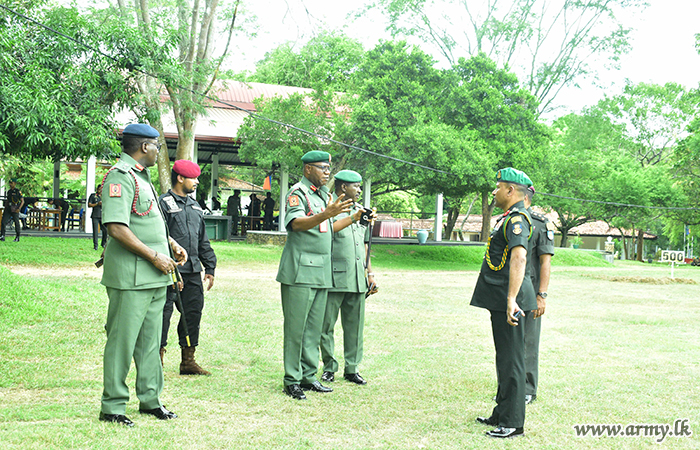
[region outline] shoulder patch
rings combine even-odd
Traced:
[[[511,223],[517,223],[522,221],[522,216],[521,216],[517,215],[519,216],[515,216],[511,219]]]
[[[296,195],[290,195],[288,199],[288,203],[290,207],[294,207],[299,206],[300,202],[299,197]]]
[[[547,220],[546,225],[547,230],[552,231],[552,232],[556,231],[556,227],[552,222],[548,221]]]
[[[522,228],[521,224],[515,224],[513,227],[513,231],[512,229],[513,234],[520,235],[522,232]]]
[[[121,197],[121,184],[110,184],[109,191],[110,198],[111,197]]]
[[[551,241],[555,240],[554,239],[554,232],[552,230],[548,230],[546,234],[547,234],[547,239]]]

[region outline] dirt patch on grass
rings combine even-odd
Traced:
[[[637,283],[641,283],[657,285],[684,284],[697,284],[696,280],[685,278],[676,278],[664,277],[660,278],[648,277],[626,276],[614,276],[596,275],[590,274],[592,275],[582,275],[591,278],[600,279],[608,281],[616,282]]]

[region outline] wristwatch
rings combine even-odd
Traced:
[[[538,291],[537,296],[543,297],[541,298],[545,299],[547,298],[547,293],[545,292],[539,292]]]

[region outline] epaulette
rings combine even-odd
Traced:
[[[120,160],[112,167],[112,169],[116,169],[124,173],[128,173],[131,168],[132,168],[131,165],[125,162]]]
[[[532,211],[530,215],[531,215],[531,217],[543,222],[546,222],[548,219],[542,214]]]

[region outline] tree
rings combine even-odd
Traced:
[[[103,32],[111,51],[123,58],[125,67],[135,75],[136,85],[141,95],[141,108],[135,108],[137,115],[147,120],[163,134],[163,127],[160,119],[162,88],[168,93],[168,104],[172,109],[178,131],[178,143],[176,159],[193,159],[196,120],[204,111],[204,105],[209,101],[202,96],[211,94],[220,73],[220,65],[227,55],[236,25],[237,10],[240,0],[233,0],[225,3],[214,0],[170,3],[157,0],[140,0],[130,7],[122,0],[117,0],[117,7],[95,11],[95,18],[103,24]],[[170,185],[168,152],[161,152],[158,160],[160,188],[166,191]],[[224,44],[219,56],[215,56],[217,44]],[[144,73],[157,75],[156,79]]]
[[[608,116],[613,123],[622,126],[628,139],[627,151],[643,166],[668,162],[676,143],[682,138],[691,122],[700,110],[700,96],[697,90],[689,91],[679,84],[669,82],[662,86],[654,84],[642,83],[635,85],[628,81],[622,94],[602,99],[595,108]]]
[[[286,43],[267,53],[264,59],[256,64],[256,72],[247,78],[251,81],[264,83],[326,90],[338,92],[346,92],[351,90],[350,85],[353,75],[356,71],[364,55],[364,50],[360,42],[350,38],[341,33],[332,31],[325,31],[305,44],[297,54],[292,43]]]
[[[241,142],[239,153],[242,159],[253,163],[265,170],[271,171],[281,166],[293,173],[301,173],[301,156],[310,150],[321,149],[336,154],[336,146],[323,139],[302,132],[296,129],[248,116],[238,131],[237,137]],[[257,112],[264,117],[283,123],[293,123],[296,127],[313,132],[321,136],[334,137],[335,123],[343,120],[342,115],[335,111],[335,95],[331,93],[322,93],[317,92],[308,95],[294,94],[287,98],[275,97],[268,99],[255,99]],[[342,165],[333,159],[333,171],[342,170]]]
[[[3,10],[0,19],[0,110],[0,151],[25,159],[52,160],[86,158],[92,154],[107,158],[119,153],[111,118],[118,107],[127,104],[130,90],[112,61],[108,61],[93,51]],[[58,28],[69,34],[83,36],[83,43],[98,47],[99,39],[90,24],[73,8],[55,8],[31,11],[37,20],[53,28]]]
[[[601,100],[595,107],[623,128],[627,143],[624,148],[627,154],[634,159],[642,169],[635,177],[646,176],[652,185],[643,190],[648,196],[641,196],[636,204],[655,206],[682,206],[682,194],[669,182],[673,173],[670,163],[675,147],[689,125],[700,109],[700,97],[696,90],[688,91],[682,86],[675,83],[668,83],[663,86],[643,83],[636,85],[628,83],[622,94]],[[638,225],[637,259],[642,261],[644,223],[660,218],[664,213],[648,209],[632,208],[624,210],[625,223]]]
[[[498,169],[513,166],[529,172],[531,168],[537,167],[544,156],[543,149],[548,139],[546,127],[538,122],[536,116],[537,100],[526,90],[520,87],[517,77],[505,69],[499,69],[496,63],[482,53],[468,59],[460,58],[457,64],[448,73],[442,112],[444,122],[457,128],[474,131],[483,158],[472,160],[479,166],[465,182],[462,198],[468,193],[477,192],[481,194],[482,224],[481,237],[485,241],[490,233],[490,220],[494,205],[491,196],[495,183],[495,174]],[[452,214],[453,225],[457,218],[457,214]],[[461,201],[453,206],[459,208]]]
[[[645,5],[644,0],[537,0],[483,1],[475,6],[475,2],[460,0],[444,0],[438,3],[427,0],[380,0],[375,4],[382,9],[389,20],[388,28],[394,36],[414,37],[435,47],[450,65],[455,65],[460,57],[484,53],[503,67],[507,67],[519,75],[525,87],[538,99],[540,112],[550,110],[557,95],[563,87],[575,84],[577,80],[592,74],[588,61],[605,59],[613,63],[629,49],[628,30],[622,27],[615,13],[621,9],[640,8]]]

